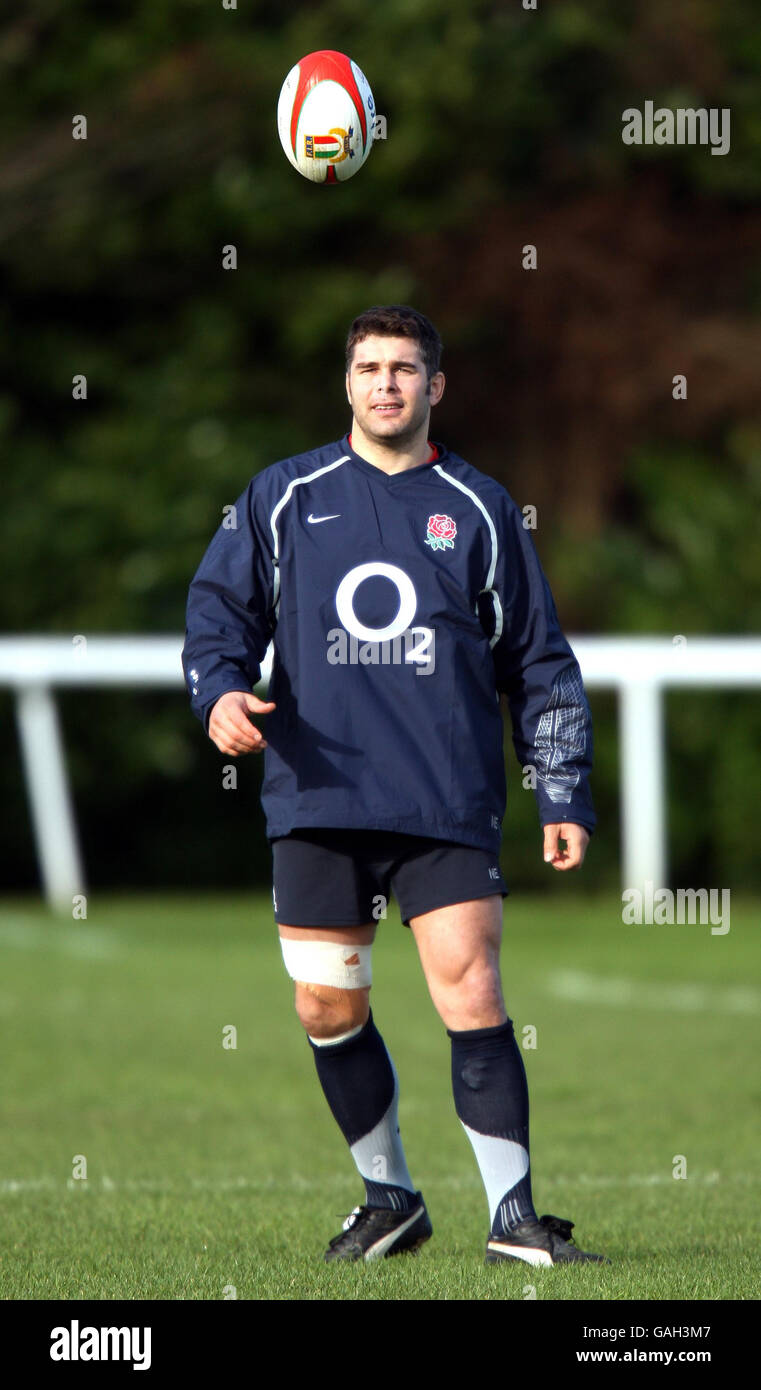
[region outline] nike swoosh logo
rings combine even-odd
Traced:
[[[392,1244],[417,1221],[423,1210],[422,1205],[415,1209],[406,1221],[370,1246],[364,1254],[364,1263],[383,1257]]]
[[[310,513],[307,520],[310,524],[315,524],[332,519],[335,519],[342,514],[333,514],[326,516],[315,517]]]

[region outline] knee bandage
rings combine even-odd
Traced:
[[[293,979],[308,984],[319,984],[341,989],[356,989],[370,986],[372,981],[371,957],[372,945],[364,945],[281,937],[280,942],[286,970]]]

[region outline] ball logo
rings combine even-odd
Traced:
[[[339,127],[332,128],[327,135],[305,135],[305,157],[312,159],[327,159],[332,164],[340,163],[348,157],[353,159],[354,153],[351,148],[351,143],[354,133],[353,127],[349,126],[348,131]]]
[[[454,549],[454,542],[457,532],[457,528],[453,518],[444,514],[437,514],[429,517],[427,525],[427,534],[425,543],[435,550]]]

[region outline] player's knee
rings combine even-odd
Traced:
[[[369,987],[353,989],[343,989],[300,981],[295,981],[295,1008],[301,1023],[307,1033],[314,1038],[326,1038],[340,1035],[364,1024],[369,1016]]]
[[[371,963],[371,944],[281,937],[281,947],[286,968],[296,983],[295,1002],[297,1013],[307,1032],[314,1037],[336,1036],[363,1024],[369,1015],[369,990],[372,978]]]
[[[448,971],[436,981],[431,991],[434,1003],[440,1016],[448,1028],[469,1029],[493,1026],[502,1022],[504,1015],[504,1005],[499,971],[492,962],[472,962],[468,968],[457,971]]]
[[[481,996],[501,991],[499,963],[489,955],[480,955],[474,958],[451,959],[438,962],[435,973],[437,982],[440,988],[448,992]]]

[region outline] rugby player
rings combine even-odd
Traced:
[[[399,1079],[370,1009],[371,955],[377,922],[391,893],[414,936],[431,997],[451,1040],[453,1100],[483,1178],[491,1218],[485,1259],[552,1264],[604,1259],[576,1247],[568,1220],[537,1215],[531,1196],[527,1075],[502,994],[499,963],[505,883],[498,865],[506,791],[500,697],[508,703],[518,761],[534,768],[545,863],[560,873],[580,867],[595,820],[588,784],[592,743],[589,711],[577,661],[558,624],[553,600],[519,509],[502,486],[429,437],[430,412],[444,394],[440,336],[426,317],[405,305],[364,311],[350,327],[346,356],[346,390],[353,418],[343,439],[273,464],[256,475],[211,543],[190,587],[183,664],[194,710],[225,757],[265,752],[262,802],[273,853],[274,908],[285,967],[295,982],[295,1007],[311,1046],[320,1083],[362,1178],[365,1197],[327,1247],[325,1259],[369,1260],[415,1250],[433,1234],[428,1211],[408,1168],[398,1124]],[[253,693],[269,643],[275,651],[267,701]]]

